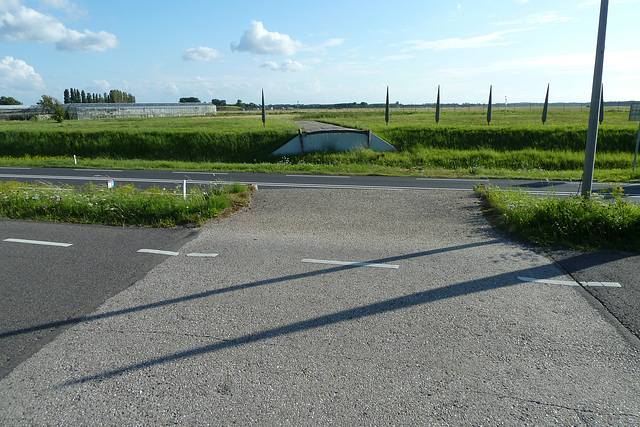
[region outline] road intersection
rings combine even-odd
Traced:
[[[249,207],[236,215],[208,223],[193,236],[169,238],[163,246],[150,241],[121,246],[121,258],[159,259],[147,273],[76,322],[0,381],[0,423],[7,424],[167,423],[354,424],[597,424],[636,425],[640,419],[639,342],[582,287],[557,285],[552,282],[594,281],[600,267],[635,259],[627,253],[593,259],[587,254],[565,253],[555,262],[549,255],[504,238],[486,223],[470,190],[343,189],[266,188],[261,184]],[[0,251],[69,250],[80,247],[61,226],[59,234],[17,236],[18,229],[0,237]],[[621,288],[597,288],[599,292],[624,292],[633,276],[618,275],[613,267],[599,281],[620,283]],[[4,242],[7,237],[75,244],[66,248]],[[93,237],[97,252],[108,240]],[[171,252],[177,255],[137,251],[142,248]],[[212,254],[216,257],[190,257],[186,254]],[[521,278],[545,279],[550,283],[526,281]]]

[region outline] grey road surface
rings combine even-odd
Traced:
[[[86,315],[92,312],[106,300],[134,283],[163,259],[136,252],[142,248],[162,248],[167,250],[178,249],[197,234],[194,230],[185,228],[162,229],[109,227],[87,225],[0,220],[0,320],[0,378],[4,377],[19,363],[29,357],[54,338],[65,328],[78,322]]]
[[[504,239],[487,225],[471,192],[386,191],[347,190],[259,190],[250,208],[229,218],[212,222],[179,250],[181,256],[169,256],[134,285],[111,298],[84,322],[75,324],[0,381],[0,425],[174,424],[347,425],[638,425],[640,421],[640,376],[638,343],[591,302],[583,287],[549,258],[527,246]],[[215,258],[186,257],[183,253],[218,252]],[[523,281],[521,276],[550,282]]]

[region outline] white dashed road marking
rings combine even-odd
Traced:
[[[563,281],[543,279],[539,279],[524,277],[518,277],[519,280],[527,282],[533,282],[537,283],[558,285],[569,286],[575,286],[598,287],[621,287],[620,283],[612,282],[603,282],[593,281],[585,282],[567,281]]]
[[[141,253],[145,253],[161,255],[173,256],[177,256],[180,254],[177,252],[167,251],[151,249],[140,249],[136,252]]]
[[[198,257],[211,258],[216,257],[219,255],[216,253],[190,253],[185,256],[192,257]]]
[[[4,239],[5,242],[22,243],[27,244],[42,245],[46,246],[69,247],[73,245],[69,243],[63,243],[46,241],[30,240],[23,239],[7,238],[9,239]]]
[[[306,263],[312,263],[325,264],[347,266],[353,266],[372,267],[379,268],[398,269],[399,267],[398,265],[386,264],[373,263],[365,262],[350,262],[330,260],[303,259],[301,262]]]

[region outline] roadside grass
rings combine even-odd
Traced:
[[[505,191],[479,184],[475,189],[482,202],[484,214],[493,225],[518,238],[524,239],[538,246],[551,248],[566,247],[582,250],[598,250],[602,249],[630,251],[640,253],[640,207],[623,199],[619,188],[612,188],[607,196],[573,197],[564,198],[535,196],[521,191]]]
[[[219,187],[213,186],[191,188],[185,200],[181,189],[168,189],[154,188],[143,190],[127,185],[109,189],[104,186],[97,186],[90,184],[80,187],[65,186],[37,185],[15,182],[0,182],[0,217],[9,219],[94,224],[117,226],[170,227],[181,225],[191,225],[200,226],[208,220],[231,210],[237,209],[249,203],[250,188],[237,184]]]

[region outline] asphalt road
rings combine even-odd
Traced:
[[[105,170],[66,168],[22,168],[0,167],[0,180],[7,181],[13,180],[29,182],[44,182],[56,184],[81,185],[91,182],[97,185],[105,185],[112,179],[116,185],[131,184],[142,187],[156,186],[170,188],[181,187],[186,179],[188,186],[238,182],[245,184],[256,184],[261,188],[293,188],[356,189],[412,189],[433,190],[442,189],[464,191],[472,190],[477,183],[489,184],[505,189],[520,189],[534,193],[544,194],[552,192],[559,196],[563,196],[580,194],[580,182],[536,180],[474,179],[451,179],[377,176],[341,176],[249,173],[223,172],[118,170]],[[620,185],[632,201],[640,202],[640,184],[618,183],[593,183],[593,192],[604,190],[614,185]]]
[[[132,425],[137,424],[226,425],[637,425],[640,420],[640,380],[638,340],[620,333],[619,327],[588,299],[592,297],[546,255],[496,233],[482,217],[475,197],[468,191],[413,191],[276,189],[255,192],[251,206],[233,216],[208,223],[173,256],[168,256],[136,283],[111,298],[81,322],[70,327],[0,381],[0,425]],[[183,257],[183,253],[219,253],[215,258]]]
[[[13,368],[36,352],[65,329],[75,324],[105,301],[133,284],[165,258],[154,255],[136,252],[143,248],[175,251],[196,236],[197,232],[188,228],[156,229],[106,227],[89,225],[0,220],[0,338],[0,378],[6,376]]]

